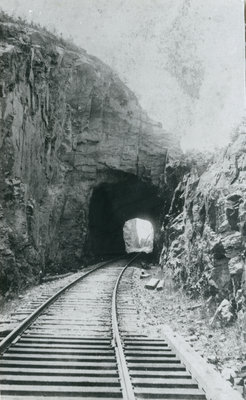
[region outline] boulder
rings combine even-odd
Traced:
[[[228,267],[231,275],[235,275],[240,274],[243,272],[243,262],[241,256],[238,256],[231,258],[228,263]]]
[[[239,255],[242,251],[243,247],[242,246],[242,237],[240,232],[234,232],[224,237],[221,241],[223,246],[225,250],[225,256],[230,259],[235,257]]]
[[[152,290],[156,288],[159,282],[159,279],[155,278],[151,278],[145,285],[145,288],[150,289]]]
[[[224,368],[221,372],[222,377],[226,380],[232,383],[233,384],[237,374],[236,374],[235,370],[234,370],[231,368]]]
[[[233,316],[231,304],[227,299],[224,299],[220,304],[217,309],[213,317],[210,321],[210,325],[212,326],[218,318],[223,324],[227,325],[233,320]]]

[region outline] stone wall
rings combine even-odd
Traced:
[[[161,128],[160,124],[151,121],[141,108],[135,96],[106,65],[84,51],[67,44],[47,32],[11,22],[0,22],[0,108],[1,112],[0,127],[0,270],[1,292],[17,289],[38,279],[39,274],[51,270],[77,269],[84,260],[84,246],[88,233],[88,211],[93,189],[103,182],[117,182],[121,173],[134,175],[141,180],[164,190],[167,184],[167,163],[171,172],[172,165],[181,155],[177,140]]]

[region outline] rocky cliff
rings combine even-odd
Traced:
[[[0,26],[0,168],[0,279],[2,292],[27,284],[38,278],[39,273],[52,269],[56,270],[77,268],[84,260],[88,229],[89,204],[94,188],[104,183],[116,183],[131,177],[162,190],[167,187],[169,175],[174,171],[173,166],[180,155],[180,149],[176,139],[162,129],[160,124],[152,122],[141,108],[135,96],[106,65],[99,60],[46,32],[2,19]]]
[[[242,312],[245,306],[246,292],[245,293],[246,223],[246,125],[245,120],[239,128],[236,136],[231,144],[222,152],[202,171],[193,165],[191,172],[185,176],[176,189],[169,216],[163,229],[163,235],[165,244],[162,251],[161,262],[173,269],[174,277],[178,284],[182,285],[193,295],[201,293],[211,300],[215,300],[217,304],[226,298],[228,309],[227,317],[229,321],[235,314]]]

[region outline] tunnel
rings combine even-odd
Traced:
[[[125,254],[125,244],[123,234],[123,228],[126,221],[135,218],[147,219],[151,222],[154,228],[158,225],[161,208],[161,198],[159,197],[157,188],[150,184],[141,181],[133,176],[129,176],[126,180],[116,183],[102,183],[94,189],[91,197],[89,209],[89,245],[90,253],[98,257],[110,257]]]

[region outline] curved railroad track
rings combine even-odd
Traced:
[[[0,367],[1,375],[0,381],[1,385],[0,396],[1,400],[28,400],[94,399],[108,400],[113,398],[134,399],[158,399],[185,400],[206,399],[204,392],[198,388],[198,384],[191,376],[166,341],[144,336],[134,328],[134,310],[130,298],[125,297],[125,288],[129,283],[127,277],[121,281],[126,268],[133,260],[126,264],[125,260],[115,261],[93,269],[61,290],[41,306],[0,343],[1,361]]]

